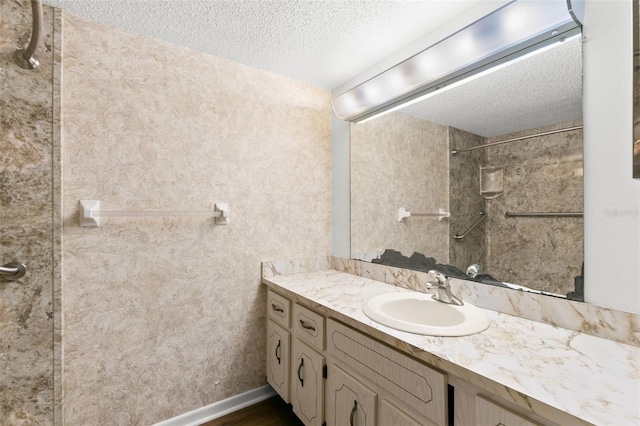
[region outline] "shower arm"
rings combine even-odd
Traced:
[[[41,0],[31,0],[32,12],[32,34],[28,45],[26,49],[19,49],[14,52],[14,61],[21,67],[27,69],[35,69],[40,65],[38,60],[34,56],[36,50],[40,42],[41,37],[43,16]]]

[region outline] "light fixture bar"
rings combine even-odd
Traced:
[[[359,122],[406,102],[510,60],[581,32],[582,0],[515,0],[391,68],[333,98],[332,106],[337,117],[346,121]]]

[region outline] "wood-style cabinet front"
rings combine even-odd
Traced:
[[[377,395],[370,389],[335,365],[330,365],[327,379],[325,404],[326,410],[326,420],[327,426],[376,426],[376,409]]]
[[[307,345],[294,337],[292,346],[291,365],[291,402],[294,412],[302,421],[307,426],[321,426],[324,420],[324,384],[323,371],[325,364],[325,358]]]
[[[266,355],[267,367],[267,381],[282,398],[285,402],[290,403],[289,392],[290,352],[290,333],[269,319],[267,322],[267,351]]]

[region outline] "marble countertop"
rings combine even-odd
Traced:
[[[364,315],[361,306],[370,298],[383,293],[412,291],[369,279],[332,270],[264,277],[263,283],[291,299],[302,303],[329,317],[335,318],[442,370],[483,388],[515,404],[561,424],[576,424],[576,420],[597,425],[640,425],[640,348],[492,311],[485,310],[491,321],[490,327],[482,333],[460,337],[441,337],[423,336],[399,331],[378,324]]]

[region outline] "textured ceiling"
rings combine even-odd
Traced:
[[[328,89],[334,88],[445,22],[467,9],[477,4],[479,0],[404,1],[376,0],[43,0],[48,4],[59,7],[72,14],[115,27],[142,34],[306,82]]]
[[[72,14],[119,28],[156,38],[329,89],[334,89],[460,14],[486,0],[172,0],[43,0],[48,4],[59,7]],[[582,67],[580,41],[575,40],[508,67],[439,94],[404,111],[445,125],[449,125],[488,137],[575,119],[582,117],[581,74]],[[28,13],[28,0],[22,0]],[[493,1],[497,8],[503,1]]]
[[[402,111],[434,122],[462,129],[486,137],[492,137],[582,118],[582,59],[581,38],[577,37],[534,55],[440,93],[435,94],[423,101],[407,107]]]

